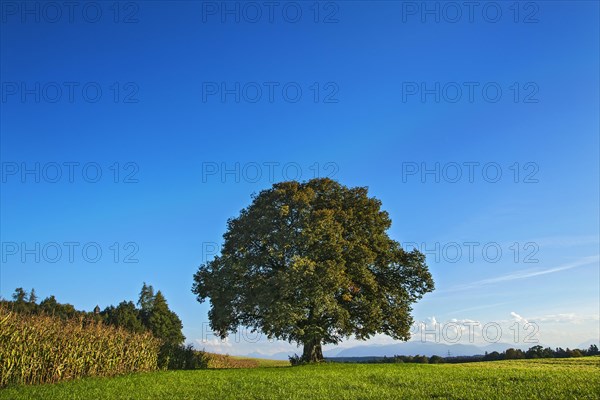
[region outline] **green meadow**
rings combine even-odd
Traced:
[[[139,373],[110,378],[87,378],[54,384],[10,387],[0,391],[0,399],[51,399],[55,400],[126,399],[358,399],[573,399],[600,399],[600,356],[578,358],[515,360],[458,364],[357,364],[327,363],[294,367],[284,366],[284,362],[265,362],[254,368],[216,369]]]

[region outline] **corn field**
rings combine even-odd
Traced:
[[[50,316],[17,314],[0,307],[0,387],[19,384],[41,384],[73,379],[88,376],[110,376],[132,372],[156,370],[160,342],[149,333],[136,334],[114,327],[104,325],[100,322],[77,320],[64,321]]]

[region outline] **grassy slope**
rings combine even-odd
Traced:
[[[289,368],[270,368],[174,371],[143,373],[113,378],[87,378],[82,380],[49,385],[10,388],[0,391],[0,399],[220,399],[304,399],[308,398],[327,399],[443,398],[454,399],[598,399],[600,395],[600,356],[573,359],[519,360],[483,363],[430,365],[412,364],[330,364]]]

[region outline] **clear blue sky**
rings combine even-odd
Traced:
[[[571,347],[599,336],[599,7],[597,2],[484,2],[472,10],[447,3],[395,2],[280,3],[272,9],[260,3],[212,2],[119,2],[77,3],[73,9],[48,7],[42,2],[1,2],[1,226],[2,255],[0,295],[9,297],[15,287],[35,288],[41,298],[51,295],[86,310],[136,298],[143,281],[164,292],[171,307],[181,316],[188,342],[198,344],[209,305],[199,305],[191,294],[192,276],[213,243],[220,243],[227,219],[249,204],[251,194],[287,178],[310,179],[315,175],[330,176],[349,186],[368,186],[370,194],[380,199],[394,222],[389,235],[408,245],[425,246],[437,289],[414,308],[416,321],[496,321],[504,327],[526,321],[538,323],[541,342]],[[235,353],[280,351],[282,344],[255,344],[233,344],[225,350]],[[92,262],[98,247],[103,253],[97,262]]]

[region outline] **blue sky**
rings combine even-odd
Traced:
[[[190,291],[194,271],[220,242],[228,220],[250,203],[250,196],[280,180],[330,176],[349,186],[368,186],[371,195],[381,199],[393,222],[389,235],[408,246],[417,246],[426,252],[437,289],[414,307],[415,321],[499,323],[505,342],[513,342],[511,325],[537,324],[536,336],[542,344],[573,346],[599,337],[599,8],[597,2],[483,2],[471,11],[459,2],[320,2],[282,2],[272,8],[261,2],[147,2],[75,2],[74,9],[37,2],[2,2],[0,28],[2,97],[0,114],[2,174],[0,296],[9,297],[15,287],[35,288],[41,298],[51,294],[84,310],[136,298],[143,281],[164,292],[171,307],[181,316],[188,341],[214,350],[240,354],[258,351],[266,354],[289,349],[282,343],[202,343],[209,305],[197,303]],[[376,337],[371,343],[389,343],[388,338]]]

